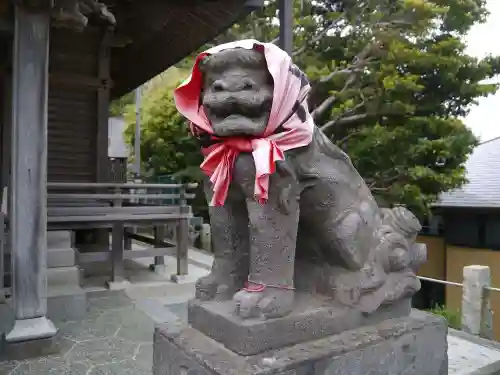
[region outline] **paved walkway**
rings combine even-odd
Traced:
[[[461,375],[478,374],[483,375],[500,373],[500,344],[474,337],[458,331],[450,330],[448,337],[449,370],[448,375]]]
[[[147,268],[153,259],[144,259],[134,262],[128,262],[127,276],[130,286],[124,291],[109,291],[104,287],[105,277],[100,276],[98,272],[85,280],[88,302],[87,314],[84,320],[70,322],[54,321],[59,331],[56,339],[61,352],[50,356],[21,361],[0,361],[0,375],[152,375],[152,354],[154,326],[158,323],[174,325],[184,325],[187,321],[187,301],[194,296],[194,279],[209,272],[211,261],[205,254],[196,252],[194,256],[199,262],[188,266],[192,282],[177,284],[170,281],[170,276],[175,270],[175,258],[166,257],[166,267],[163,273],[152,272]],[[0,332],[5,331],[4,325],[10,326],[10,322],[0,322]]]
[[[0,375],[47,375],[52,374],[65,375],[152,375],[152,354],[154,326],[156,322],[175,324],[181,324],[185,316],[186,307],[185,303],[178,303],[173,305],[172,311],[157,302],[145,300],[135,301],[127,296],[124,292],[106,292],[106,294],[100,293],[90,293],[89,298],[89,307],[86,319],[78,322],[55,322],[59,330],[57,340],[61,350],[58,354],[42,358],[20,361],[0,362]]]
[[[0,375],[152,375],[153,334],[155,323],[175,325],[184,325],[187,321],[187,301],[194,295],[194,283],[181,284],[153,282],[147,283],[148,274],[144,272],[144,276],[132,281],[130,288],[122,292],[110,292],[103,288],[89,286],[87,315],[84,320],[75,322],[54,322],[59,330],[57,338],[61,353],[51,356],[23,361],[0,361]],[[449,375],[467,375],[485,367],[493,368],[494,372],[483,372],[490,375],[500,370],[500,344],[470,337],[459,332],[453,331],[448,335]],[[190,251],[192,256],[203,262],[209,263],[204,253],[199,255]],[[196,267],[192,272],[200,274],[208,272],[206,268]],[[148,261],[144,261],[143,268],[147,267]]]

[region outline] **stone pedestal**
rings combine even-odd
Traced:
[[[81,288],[81,271],[76,264],[76,256],[75,251],[72,246],[73,241],[71,232],[67,231],[52,231],[47,233],[47,284],[48,288],[47,295],[47,316],[54,320],[61,321],[67,320],[74,321],[84,319],[86,312],[87,300],[85,291]]]
[[[233,316],[228,310],[230,303],[210,303],[191,302],[189,310],[190,327],[174,328],[170,326],[158,326],[155,333],[153,375],[212,375],[216,374],[265,375],[446,375],[448,370],[447,355],[447,324],[441,317],[424,313],[413,316],[408,315],[408,300],[400,302],[399,306],[382,310],[370,316],[364,316],[354,311],[329,304],[328,301],[299,295],[297,307],[293,313],[286,317],[273,320],[255,320],[243,321]]]
[[[331,302],[330,298],[322,296],[312,296],[305,292],[296,294],[295,308],[292,313],[284,318],[265,320],[256,319],[242,320],[234,314],[234,305],[233,301],[219,302],[201,302],[194,300],[190,302],[188,318],[191,327],[216,340],[232,351],[245,356],[258,354],[267,350],[278,349],[291,345],[321,338],[363,326],[372,325],[391,318],[409,316],[411,308],[411,302],[408,298],[386,308],[382,308],[370,315],[364,315],[357,310],[348,308]]]

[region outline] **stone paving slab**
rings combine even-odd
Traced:
[[[54,355],[22,361],[0,361],[0,375],[152,375],[153,339],[154,325],[158,323],[185,325],[187,320],[187,300],[191,295],[187,293],[173,294],[169,297],[154,298],[150,295],[141,300],[137,294],[131,300],[125,292],[100,291],[88,293],[88,307],[85,320],[75,322],[54,322],[60,331],[57,338],[61,351]],[[491,368],[491,364],[498,364],[500,360],[500,344],[474,338],[460,332],[453,331],[448,335],[449,375],[489,375],[497,372],[480,372],[485,368]]]
[[[463,332],[452,330],[450,329],[448,337],[449,370],[448,375],[491,375],[500,373],[500,343],[494,342],[476,337]]]
[[[102,294],[89,295],[89,303],[87,316],[84,320],[76,322],[54,322],[60,330],[56,339],[60,344],[61,351],[54,355],[22,361],[6,361],[0,362],[0,375],[112,375],[116,374],[127,375],[151,375],[152,369],[152,345],[155,322],[148,315],[138,308],[134,304],[123,292],[116,293],[109,292]]]

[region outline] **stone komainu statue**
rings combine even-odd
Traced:
[[[210,204],[210,214],[215,258],[211,274],[197,281],[196,296],[200,299],[234,299],[237,313],[241,318],[263,317],[268,318],[285,316],[293,310],[295,294],[303,291],[331,296],[338,303],[348,305],[369,314],[383,306],[412,296],[421,287],[414,271],[426,258],[426,246],[414,243],[421,227],[415,216],[405,208],[381,209],[347,155],[328,140],[314,124],[307,105],[307,97],[310,87],[307,78],[292,62],[289,56],[275,45],[248,39],[215,47],[199,55],[190,77],[175,90],[176,107],[191,123],[191,132],[198,138],[205,159],[201,167],[206,175],[206,194]]]

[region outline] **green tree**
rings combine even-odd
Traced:
[[[354,163],[376,196],[387,205],[404,204],[418,213],[424,213],[441,192],[457,187],[465,182],[464,162],[478,141],[461,120],[478,98],[496,92],[497,86],[483,82],[500,72],[500,58],[490,56],[480,60],[467,55],[462,38],[473,25],[484,21],[487,14],[484,0],[345,0],[341,2],[328,0],[293,0],[295,15],[293,59],[309,76],[313,89],[310,96],[310,107],[317,124],[332,140],[349,153]],[[196,172],[199,162],[199,151],[190,141],[183,122],[173,107],[171,94],[166,92],[168,85],[163,84],[160,92],[145,98],[144,116],[143,161],[156,173],[169,173],[188,170]],[[268,0],[264,9],[254,13],[216,38],[210,45],[251,37],[264,41],[277,42],[278,30],[276,1]],[[194,54],[176,65],[186,76]]]
[[[172,89],[169,85],[159,86],[144,91],[143,96],[141,114],[141,157],[142,169],[153,175],[171,175],[185,170],[192,166],[199,165],[202,160],[199,148],[194,138],[190,136],[186,121],[178,112],[173,101]],[[125,119],[127,123],[127,128],[125,134],[128,143],[133,146],[135,135],[135,106],[127,106],[125,113]]]
[[[109,115],[113,117],[117,116],[118,117],[123,115],[126,107],[134,103],[134,92],[130,92],[119,98],[114,100],[110,103],[109,110]]]
[[[184,72],[180,72],[175,69],[167,72],[162,76],[144,86],[142,97],[141,120],[141,169],[154,177],[161,175],[171,175],[180,182],[187,181],[201,181],[202,175],[199,165],[202,161],[199,146],[193,137],[189,134],[187,123],[177,110],[173,100],[173,89],[178,83],[180,76],[184,77]],[[127,126],[125,136],[128,144],[132,146],[135,140],[135,122],[136,118],[134,105],[126,105],[124,111]],[[204,197],[201,184],[196,192],[196,199],[190,202],[195,215],[208,218],[207,206]]]
[[[480,60],[467,55],[462,38],[474,24],[483,22],[487,14],[484,0],[346,0],[342,2],[323,0],[295,0],[294,60],[307,74],[313,86],[310,98],[310,106],[317,124],[329,137],[348,153],[376,196],[387,205],[405,204],[418,213],[424,213],[441,192],[458,187],[465,182],[464,163],[478,141],[461,120],[480,97],[496,92],[497,86],[483,81],[500,73],[500,58],[490,56]],[[237,25],[223,35],[224,40],[249,34],[258,35],[258,39],[276,42],[278,33],[276,1],[268,1],[268,7]]]

